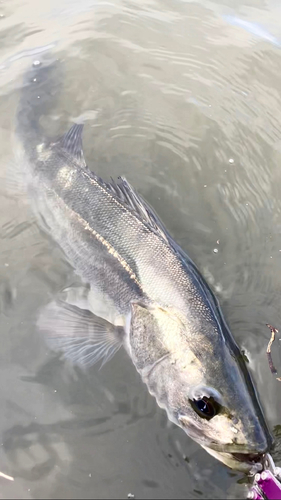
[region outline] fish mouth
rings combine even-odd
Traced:
[[[252,464],[261,463],[263,455],[259,454],[249,453],[231,453],[231,456],[236,460],[239,462],[247,463]]]
[[[216,451],[211,448],[203,446],[204,449],[210,454],[230,468],[236,470],[246,473],[253,472],[259,472],[262,468],[264,453],[255,452],[245,453],[238,452]]]
[[[229,454],[225,453],[227,454],[222,454],[221,460],[230,468],[238,470],[247,474],[254,474],[261,471],[263,469],[264,455],[256,453],[233,453]]]
[[[229,454],[236,458],[238,461],[245,460],[247,457],[250,461],[262,458],[268,451],[272,444],[265,440],[255,444],[233,443],[221,444],[213,441],[202,445],[211,449],[215,452]]]

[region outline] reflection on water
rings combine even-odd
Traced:
[[[40,230],[24,197],[18,194],[15,178],[19,175],[13,152],[14,117],[24,70],[47,52],[53,52],[64,64],[63,93],[57,106],[43,122],[52,135],[63,133],[71,122],[79,118],[85,122],[84,149],[89,166],[104,177],[125,175],[158,212],[172,234],[195,261],[218,296],[235,337],[245,350],[271,427],[277,439],[275,458],[280,461],[280,422],[281,386],[270,373],[265,353],[269,334],[266,322],[280,328],[281,262],[281,147],[280,4],[271,0],[208,1],[136,0],[35,2],[31,0],[11,0],[0,4],[0,125],[1,129],[0,198],[0,303],[1,359],[0,470],[15,477],[13,484],[1,478],[0,496],[8,498],[126,498],[129,492],[143,498],[244,498],[243,476],[225,468],[169,423],[141,382],[125,353],[121,352],[100,371],[94,367],[85,373],[50,353],[34,327],[38,311],[56,293],[77,279],[58,247]],[[279,340],[272,347],[275,367],[281,367]],[[3,181],[6,169],[15,175],[8,176],[12,189],[6,190]]]

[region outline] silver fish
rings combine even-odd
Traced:
[[[66,257],[87,286],[66,290],[39,314],[38,328],[44,332],[51,348],[60,351],[73,362],[85,366],[108,361],[121,346],[125,348],[140,375],[161,408],[165,409],[170,420],[180,427],[211,454],[232,468],[247,471],[258,465],[272,442],[253,384],[242,355],[227,326],[216,299],[194,264],[169,234],[156,214],[123,177],[116,182],[105,182],[87,167],[82,148],[82,125],[76,124],[61,138],[54,141],[46,138],[40,124],[40,117],[48,112],[57,92],[50,92],[56,73],[55,65],[42,65],[34,69],[23,89],[18,112],[17,134],[23,145],[22,167],[27,190],[35,211],[45,228],[64,251]]]

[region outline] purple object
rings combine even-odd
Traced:
[[[264,470],[263,472],[255,475],[255,484],[251,489],[248,496],[249,499],[258,500],[262,500],[265,498],[269,500],[281,500],[281,484],[276,478],[270,470]]]

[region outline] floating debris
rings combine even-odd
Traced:
[[[267,349],[267,353],[268,361],[271,372],[271,373],[276,374],[277,374],[277,371],[274,365],[272,360],[271,349],[272,343],[274,342],[276,333],[278,333],[278,330],[271,325],[270,324],[266,324],[266,325],[271,331],[271,337],[268,344]],[[280,380],[278,377],[277,380]]]
[[[214,248],[213,251],[214,253],[218,253],[218,249],[216,248]]]
[[[231,164],[234,164],[234,160],[235,159],[231,158],[227,161]]]
[[[130,493],[127,495],[128,499],[134,499],[135,497],[135,495],[131,493]]]

